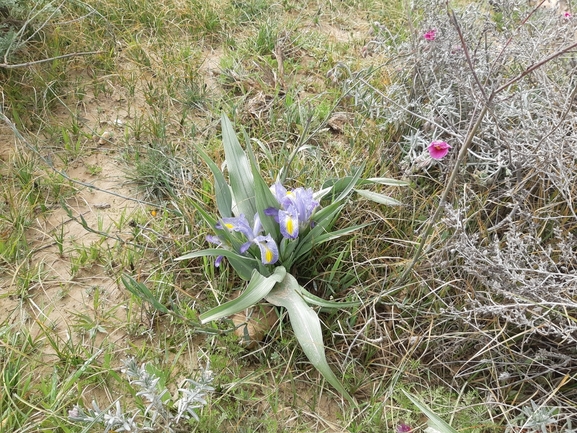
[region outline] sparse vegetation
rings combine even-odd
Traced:
[[[340,0],[327,2],[248,0],[244,1],[122,0],[52,1],[0,0],[0,432],[168,431],[219,432],[417,432],[426,430],[469,432],[575,432],[576,394],[575,193],[575,25],[573,2]],[[201,315],[235,297],[244,285],[232,266],[199,256],[176,262],[175,258],[207,248],[206,236],[214,231],[199,212],[217,215],[216,191],[208,158],[227,176],[220,120],[223,113],[230,118],[243,147],[252,149],[264,181],[320,190],[361,170],[360,177],[404,179],[412,185],[401,190],[380,184],[375,191],[400,201],[402,206],[383,206],[361,192],[343,208],[334,230],[363,226],[357,233],[316,246],[310,259],[289,270],[312,296],[357,306],[333,312],[315,307],[321,322],[327,362],[356,404],[343,399],[307,359],[283,310],[254,308],[204,325]],[[241,345],[244,333],[268,313],[274,324],[254,346]],[[209,363],[213,376],[198,386],[189,381],[202,378]]]

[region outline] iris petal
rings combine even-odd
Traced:
[[[280,210],[278,216],[279,214],[279,220],[280,230],[283,237],[291,239],[297,239],[299,232],[299,221],[298,214],[294,206],[292,206],[287,210]]]
[[[258,246],[260,250],[261,254],[261,260],[263,264],[267,265],[277,263],[279,255],[278,251],[278,247],[276,243],[270,234],[265,236],[259,236],[255,237],[254,241]]]

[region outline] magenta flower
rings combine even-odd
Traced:
[[[412,432],[412,431],[411,427],[406,424],[403,423],[397,426],[397,432],[400,433],[408,433]]]
[[[431,29],[424,33],[423,37],[428,41],[434,41],[436,37],[436,29]]]
[[[447,155],[449,150],[451,147],[447,142],[441,141],[435,140],[437,141],[432,141],[428,147],[431,158],[439,160],[443,158]]]
[[[572,14],[569,12],[567,11],[563,13],[563,17],[566,19],[568,19],[572,18]]]

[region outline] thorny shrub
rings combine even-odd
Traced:
[[[444,284],[450,284],[457,294],[442,299],[441,316],[459,328],[458,337],[451,335],[429,357],[447,363],[457,382],[484,374],[487,400],[494,403],[495,411],[515,425],[528,428],[530,419],[522,415],[535,404],[554,409],[547,425],[568,428],[567,420],[577,413],[575,387],[568,386],[577,374],[577,217],[574,199],[577,193],[577,162],[575,53],[577,18],[565,2],[542,2],[539,8],[525,0],[504,0],[496,2],[472,2],[453,11],[445,1],[413,1],[411,35],[398,35],[376,22],[370,39],[361,52],[366,56],[378,54],[391,60],[384,66],[394,74],[393,84],[379,90],[371,81],[372,70],[353,71],[340,64],[330,73],[333,80],[341,84],[355,105],[361,108],[385,130],[404,134],[397,153],[407,177],[418,179],[428,176],[443,180],[455,169],[460,172],[435,231],[445,237],[427,257],[440,266],[431,272]],[[460,166],[455,166],[457,152],[485,104],[489,108]],[[432,139],[450,142],[456,151],[440,162],[431,159],[425,150]],[[545,4],[555,3],[553,8],[544,8]]]

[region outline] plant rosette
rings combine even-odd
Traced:
[[[215,266],[220,266],[223,260],[227,260],[241,278],[249,282],[240,296],[199,315],[201,322],[206,323],[239,313],[264,299],[275,306],[286,308],[295,335],[308,359],[331,384],[350,402],[355,402],[327,364],[319,316],[310,306],[326,308],[345,308],[359,305],[354,302],[330,302],[313,295],[300,285],[290,271],[303,261],[309,260],[314,247],[357,231],[367,224],[331,230],[347,199],[354,192],[365,198],[387,205],[400,205],[398,201],[382,194],[357,188],[371,184],[403,186],[408,183],[386,178],[360,179],[362,167],[352,176],[326,183],[322,190],[315,192],[308,188],[288,189],[278,181],[269,187],[260,174],[256,160],[249,143],[243,151],[228,116],[222,115],[222,135],[228,178],[201,148],[196,149],[213,174],[217,208],[220,215],[215,217],[207,212],[197,203],[192,204],[215,233],[206,238],[213,247],[180,256],[177,261],[209,256],[216,257]],[[329,203],[321,207],[321,199]]]

